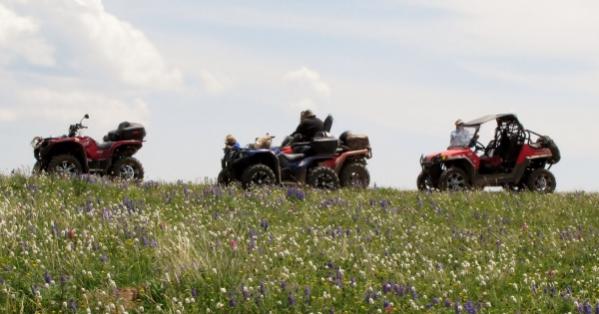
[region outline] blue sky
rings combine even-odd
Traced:
[[[148,126],[148,142],[138,157],[144,163],[148,179],[199,181],[217,176],[223,137],[233,132],[244,144],[267,131],[281,138],[295,128],[300,110],[311,108],[323,117],[330,112],[335,118],[334,132],[338,134],[347,129],[371,135],[375,156],[370,165],[373,181],[382,186],[413,188],[419,170],[418,161],[420,154],[444,149],[455,118],[471,119],[484,114],[512,111],[518,113],[526,127],[552,136],[563,150],[563,161],[554,168],[560,190],[599,190],[598,172],[592,165],[599,153],[599,145],[593,139],[599,132],[595,117],[599,114],[597,82],[599,78],[599,4],[593,1],[507,0],[499,2],[458,0],[352,1],[262,1],[52,0],[0,0],[0,137],[6,148],[0,156],[1,171],[30,167],[34,162],[28,141],[35,135],[63,135],[68,125],[87,112],[92,116],[87,133],[98,138],[123,120],[141,121]]]

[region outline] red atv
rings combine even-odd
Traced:
[[[89,136],[81,136],[79,131],[88,128],[82,124],[84,119],[90,119],[87,113],[80,122],[70,126],[68,136],[44,138],[38,137],[34,138],[32,142],[35,157],[37,161],[32,172],[37,173],[45,172],[66,175],[78,175],[84,173],[91,173],[116,177],[126,180],[142,180],[144,176],[144,170],[140,162],[132,157],[142,146],[146,135],[145,128],[140,124],[125,122],[121,123],[116,130],[109,132],[104,138],[104,143],[98,143]]]
[[[556,180],[553,174],[549,171],[552,166],[560,161],[561,157],[558,147],[548,136],[544,136],[529,130],[525,129],[514,114],[500,114],[485,116],[464,124],[464,127],[474,129],[474,134],[470,147],[451,147],[445,151],[421,157],[422,171],[418,177],[417,182],[418,189],[422,191],[440,190],[445,191],[461,191],[473,188],[483,188],[489,186],[499,186],[512,191],[529,190],[544,193],[551,193],[555,191],[556,185]],[[486,147],[478,141],[481,125],[491,121],[496,121],[497,125],[493,138]]]

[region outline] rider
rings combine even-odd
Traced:
[[[450,148],[453,147],[470,147],[472,144],[472,140],[473,138],[469,131],[465,127],[465,123],[459,118],[455,123],[456,129],[451,132],[450,144]]]
[[[300,123],[295,132],[291,136],[298,141],[309,141],[313,140],[316,135],[320,132],[324,132],[324,125],[323,121],[316,117],[316,116],[313,112],[309,110],[301,111],[300,118]]]

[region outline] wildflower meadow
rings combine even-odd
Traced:
[[[528,193],[421,193],[388,189],[325,191],[283,187],[248,190],[182,183],[167,184],[150,182],[138,184],[116,183],[93,177],[66,179],[14,175],[0,178],[0,308],[11,313],[422,313],[599,313],[599,195],[583,193],[543,195]]]

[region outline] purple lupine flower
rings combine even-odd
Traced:
[[[288,188],[287,193],[287,198],[291,200],[304,201],[305,199],[305,195],[304,191],[298,188],[290,187],[292,188]]]
[[[599,314],[599,303],[597,303],[595,307],[595,309],[594,314]]]
[[[261,295],[266,296],[267,291],[264,283],[262,281],[259,286],[259,290],[261,294]]]
[[[235,296],[230,296],[228,302],[229,307],[234,308],[237,306],[237,302],[235,298],[233,297]]]
[[[287,302],[288,300],[288,306],[291,307],[295,305],[296,304],[296,300],[293,294],[290,292],[288,295]]]
[[[280,288],[284,291],[286,290],[287,286],[287,285],[286,281],[281,281],[280,284]]]
[[[108,260],[108,258],[106,254],[102,254],[100,257],[100,260],[102,263],[106,263]]]
[[[304,295],[305,303],[309,304],[311,301],[311,291],[310,287],[305,287],[304,290]]]
[[[583,313],[586,314],[594,314],[592,313],[593,309],[592,306],[588,301],[584,303],[583,309]]]
[[[444,302],[444,306],[447,308],[451,308],[453,304],[452,303],[449,299],[446,299]]]
[[[468,314],[476,314],[477,312],[477,311],[472,301],[468,301],[465,305],[464,308]]]
[[[195,287],[191,289],[191,296],[196,299],[197,299],[198,295],[197,287],[196,289]]]
[[[417,292],[415,287],[411,286],[413,287],[410,287],[410,291],[412,295],[412,299],[414,300],[418,300],[419,296]]]
[[[383,285],[383,289],[382,289],[384,294],[387,294],[391,292],[393,287],[390,283],[387,283]]]
[[[266,219],[262,219],[260,223],[261,228],[266,232],[268,229],[269,228],[269,224],[267,220]]]
[[[47,283],[45,284],[50,284],[52,282],[52,278],[50,274],[46,271],[44,274],[44,281]]]
[[[69,299],[68,303],[68,307],[71,312],[76,313],[77,311],[77,302],[73,299]]]

